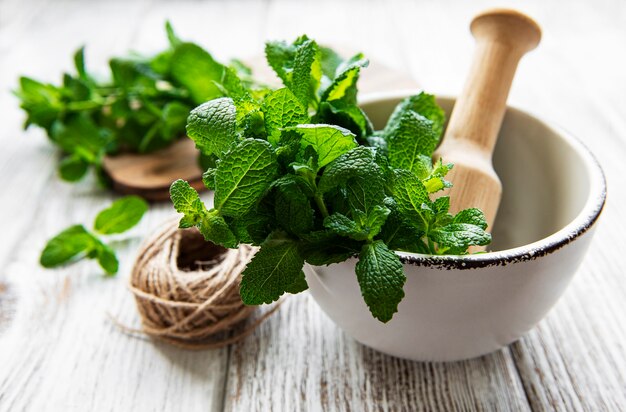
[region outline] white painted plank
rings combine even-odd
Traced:
[[[388,356],[363,346],[347,336],[324,315],[310,296],[306,293],[288,299],[281,309],[244,342],[234,345],[231,354],[225,409],[229,411],[303,410],[316,411],[407,411],[490,410],[513,411],[529,410],[526,398],[510,355],[506,350],[472,361],[446,364],[412,362]]]

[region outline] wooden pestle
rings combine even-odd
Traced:
[[[485,214],[490,230],[493,224],[501,198],[502,185],[493,168],[492,155],[506,108],[507,98],[518,63],[523,55],[537,46],[541,37],[541,31],[537,23],[524,14],[511,10],[498,9],[487,11],[476,16],[471,23],[470,29],[476,40],[476,47],[471,68],[462,93],[458,98],[452,112],[442,144],[435,152],[435,158],[440,158],[445,162],[454,163],[454,167],[446,178],[453,183],[453,187],[442,194],[450,194],[451,206],[451,214],[470,207],[480,208]]]

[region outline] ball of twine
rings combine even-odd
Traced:
[[[178,230],[177,221],[168,221],[163,229],[145,241],[140,251],[131,275],[130,286],[142,319],[142,332],[150,336],[184,348],[200,349],[221,347],[237,341],[248,335],[279,306],[276,305],[244,328],[234,328],[254,313],[255,307],[243,305],[239,293],[240,274],[257,250],[244,244],[237,249],[226,249],[206,241],[196,229]]]

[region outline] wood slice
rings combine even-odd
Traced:
[[[125,195],[134,194],[141,196],[147,200],[158,201],[169,199],[169,188],[172,182],[180,178],[188,181],[190,185],[198,190],[204,190],[205,188],[202,182],[202,171],[198,164],[198,152],[192,140],[183,137],[167,148],[147,154],[137,154],[131,153],[105,157],[103,164],[104,169],[113,182],[113,190]]]
[[[169,188],[172,182],[178,179],[185,179],[195,188],[200,191],[205,189],[201,179],[203,173],[198,164],[198,153],[193,142],[189,139],[183,138],[173,144],[168,148],[147,154],[128,153],[105,157],[103,164],[104,169],[113,182],[113,189],[119,193],[126,195],[133,194],[138,195],[150,201],[160,201],[169,199]],[[418,84],[411,75],[397,69],[391,68],[374,60],[370,62],[369,68],[363,70],[359,86],[360,94],[381,91],[418,88]],[[273,85],[281,84],[266,63],[263,55],[248,60],[248,64],[253,68],[255,75],[260,81]],[[350,56],[354,54],[345,48],[339,47],[340,54],[344,56]]]

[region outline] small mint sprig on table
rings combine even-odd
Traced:
[[[43,267],[50,268],[56,267],[85,258],[96,259],[109,276],[118,272],[119,263],[114,251],[110,246],[103,242],[99,235],[109,235],[123,233],[136,225],[148,209],[148,204],[142,199],[136,196],[128,196],[113,202],[111,206],[101,211],[97,216],[94,222],[94,231],[89,231],[82,225],[74,225],[64,230],[48,241],[40,257],[40,262]]]
[[[273,302],[285,293],[296,293],[307,289],[303,264],[326,265],[357,257],[356,275],[364,299],[374,317],[385,323],[391,319],[404,295],[403,287],[406,279],[397,251],[431,254],[466,254],[469,246],[489,244],[491,237],[486,231],[485,217],[479,209],[468,209],[451,216],[449,196],[430,198],[433,194],[452,185],[444,178],[452,166],[439,160],[433,164],[432,155],[441,138],[445,116],[432,95],[420,93],[403,100],[396,108],[384,129],[375,131],[366,115],[357,105],[357,82],[360,70],[368,64],[361,54],[345,61],[303,35],[293,43],[271,42],[265,47],[268,62],[286,86],[255,97],[244,88],[227,96],[204,103],[192,111],[188,119],[187,132],[202,153],[214,160],[202,179],[206,186],[214,191],[214,206],[208,209],[188,182],[179,179],[171,185],[171,197],[176,210],[184,215],[180,222],[182,228],[197,227],[207,240],[233,249],[243,242],[261,247],[243,273],[239,292],[244,303],[253,305]]]

